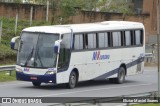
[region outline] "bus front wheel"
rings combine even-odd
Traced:
[[[69,78],[69,83],[67,83],[67,88],[73,89],[76,85],[77,83],[77,75],[75,71],[72,71]]]
[[[41,85],[41,82],[32,82],[33,86],[38,87]]]

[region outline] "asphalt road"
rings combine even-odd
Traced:
[[[157,68],[155,67],[145,67],[145,70],[143,74],[142,74],[131,76],[126,77],[126,80],[124,84],[113,84],[108,81],[84,82],[79,84],[78,85],[75,89],[66,89],[64,85],[60,85],[44,84],[40,87],[39,88],[33,87],[31,82],[16,81],[10,82],[5,83],[7,82],[0,83],[0,97],[110,97],[117,96],[134,94],[148,92],[152,91],[156,91],[158,89],[157,84]]]

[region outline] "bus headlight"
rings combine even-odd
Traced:
[[[54,71],[48,71],[44,74],[49,74],[49,75],[57,73]]]

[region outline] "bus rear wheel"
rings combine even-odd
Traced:
[[[41,85],[41,82],[32,82],[33,86],[38,87]]]
[[[75,71],[72,71],[69,78],[69,83],[67,83],[67,88],[72,89],[76,87],[77,81],[77,73],[76,75]]]
[[[115,80],[117,84],[121,84],[124,83],[125,79],[125,71],[124,67],[120,67],[118,72],[118,76]]]
[[[124,83],[125,79],[125,71],[124,67],[120,67],[118,71],[118,75],[117,78],[111,78],[108,80],[112,83],[115,83],[120,84]]]

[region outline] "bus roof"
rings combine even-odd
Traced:
[[[57,34],[69,33],[71,32],[71,28],[72,29],[74,33],[86,32],[103,31],[112,30],[116,30],[133,29],[140,29],[144,28],[143,24],[138,22],[122,21],[106,21],[102,22],[92,23],[79,24],[75,24],[59,25],[43,26],[39,26],[31,27],[23,29],[23,31],[31,32],[35,32],[50,33],[59,33]]]

